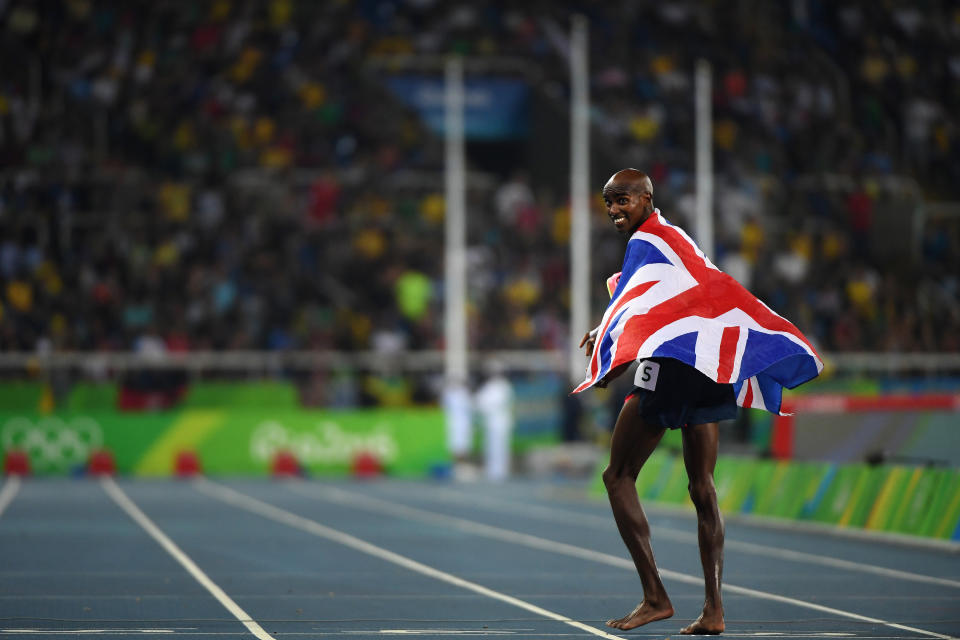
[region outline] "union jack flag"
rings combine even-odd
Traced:
[[[590,387],[621,364],[650,357],[671,357],[691,365],[716,382],[733,384],[739,406],[780,413],[782,387],[793,388],[820,374],[824,365],[813,347],[796,327],[757,299],[733,278],[717,269],[683,230],[668,223],[657,208],[628,241],[622,272],[611,277],[607,283],[612,297],[595,335],[595,348],[587,366],[586,379],[573,391],[577,393]]]

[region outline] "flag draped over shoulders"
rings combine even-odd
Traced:
[[[782,387],[793,388],[819,375],[824,365],[811,344],[795,326],[769,308],[730,276],[717,269],[683,230],[672,225],[656,209],[629,239],[621,273],[606,281],[612,297],[597,331],[595,347],[587,367],[586,378],[573,392],[580,392],[592,386],[613,369],[625,363],[650,357],[670,357],[691,365],[716,382],[733,384],[739,406],[780,412]]]

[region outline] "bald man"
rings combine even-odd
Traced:
[[[612,436],[610,460],[603,477],[616,524],[637,569],[643,589],[643,599],[637,607],[625,616],[607,621],[609,627],[626,630],[671,617],[675,612],[660,577],[650,543],[650,528],[637,494],[636,481],[640,471],[668,428],[681,428],[684,461],[689,480],[689,492],[697,513],[700,554],[705,580],[705,601],[700,617],[679,633],[684,634],[718,634],[724,631],[724,617],[721,596],[722,558],[724,527],[718,507],[713,477],[718,451],[718,420],[735,417],[737,407],[732,385],[717,383],[687,364],[671,358],[651,358],[643,362],[655,361],[657,374],[653,389],[637,387],[627,398],[617,419]],[[654,215],[652,182],[648,176],[635,169],[625,169],[613,175],[602,189],[609,217],[620,234],[630,237]],[[595,385],[603,387],[626,370],[632,362],[627,362],[613,369]],[[596,331],[585,334],[580,344],[591,357],[595,345]]]

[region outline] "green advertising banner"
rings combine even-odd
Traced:
[[[718,459],[715,471],[715,481],[717,489],[718,505],[725,512],[740,512],[752,498],[752,488],[754,471],[760,462],[749,458],[736,456],[723,456]]]
[[[789,461],[756,460],[737,456],[719,456],[714,475],[719,505],[722,513],[743,513],[924,536],[960,541],[960,470],[897,466],[840,465]],[[686,494],[686,474],[681,456],[657,450],[650,457],[639,474],[636,485],[641,501],[677,505],[692,506]],[[600,464],[591,487],[595,495],[605,495]]]
[[[45,415],[34,412],[0,412],[0,445],[5,453],[10,450],[26,451],[34,474],[62,474],[82,471],[91,453],[104,448],[113,454],[118,472],[149,476],[172,474],[176,455],[184,450],[196,453],[204,472],[215,474],[265,474],[278,451],[291,452],[307,472],[319,474],[345,474],[359,453],[376,456],[387,473],[395,475],[427,475],[435,466],[449,463],[442,410],[433,408],[346,410],[266,409],[245,408],[235,409],[210,408],[124,414],[114,411],[67,412]]]

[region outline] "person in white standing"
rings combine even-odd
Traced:
[[[475,474],[469,461],[473,437],[471,397],[470,391],[466,383],[460,379],[448,380],[443,389],[443,404],[448,448],[451,454],[454,466],[452,475],[459,479],[469,479]]]
[[[481,417],[484,431],[485,452],[484,461],[485,477],[490,480],[499,481],[508,478],[510,474],[511,438],[513,427],[513,406],[514,396],[513,387],[504,372],[502,365],[498,363],[491,363],[487,378],[474,395],[474,404]]]

